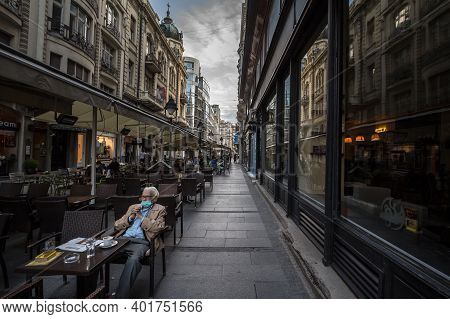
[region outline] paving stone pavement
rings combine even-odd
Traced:
[[[223,176],[214,176],[214,188],[207,191],[206,199],[196,209],[193,205],[185,205],[184,220],[184,236],[173,246],[173,235],[169,234],[166,241],[167,267],[166,277],[162,277],[162,267],[159,253],[156,260],[156,298],[246,298],[310,298],[308,291],[303,285],[300,275],[280,237],[280,225],[262,198],[238,165],[233,165],[230,174]],[[8,244],[6,254],[9,271],[13,285],[23,282],[25,276],[14,273],[13,269],[26,260],[26,256],[23,251],[23,237],[15,236]],[[76,278],[69,276],[69,283],[63,284],[62,277],[46,277],[44,281],[44,291],[47,298],[74,298]],[[132,290],[130,298],[147,298],[149,277],[149,267],[144,266]],[[111,290],[115,291],[123,265],[111,265]]]

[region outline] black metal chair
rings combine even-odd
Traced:
[[[43,291],[43,279],[38,277],[30,281],[28,281],[24,284],[18,287],[5,295],[0,298],[2,299],[43,299],[44,296]]]
[[[27,197],[30,202],[32,202],[36,199],[42,197],[46,197],[49,195],[50,183],[46,182],[44,183],[38,183],[30,184],[28,190],[26,197]]]
[[[41,238],[43,234],[48,234],[57,233],[62,231],[62,226],[65,212],[68,207],[67,201],[64,197],[59,200],[49,200],[46,197],[38,199],[34,201],[39,219],[40,228],[39,231],[39,238]]]
[[[176,195],[179,193],[178,188],[178,184],[160,184],[158,188],[158,189],[160,196],[165,195]]]
[[[25,245],[27,246],[32,239],[33,230],[39,228],[39,222],[37,214],[33,213],[29,201],[25,198],[14,198],[16,199],[0,198],[0,209],[5,213],[13,214],[12,229],[13,229],[19,232],[23,232],[27,234],[26,242]]]
[[[42,238],[28,246],[30,257],[30,261],[33,257],[33,251],[38,251],[43,244],[50,239],[55,238],[56,242],[63,243],[75,238],[82,237],[86,238],[94,236],[105,230],[102,229],[103,223],[103,210],[87,210],[85,211],[66,211],[64,215],[61,232],[55,233]]]
[[[196,178],[197,182],[197,184],[200,188],[201,189],[203,198],[205,198],[206,195],[205,190],[205,181],[204,174],[202,173],[192,173],[187,177],[192,178]]]
[[[114,216],[115,220],[119,219],[127,212],[129,207],[134,204],[138,204],[139,202],[139,196],[114,196],[110,198],[111,203],[114,209]]]
[[[124,179],[124,195],[129,196],[137,195],[141,195],[142,190],[141,187],[141,183],[140,179],[136,178],[126,178],[128,179]]]
[[[180,194],[175,194],[161,195],[161,192],[157,202],[157,203],[161,205],[166,207],[167,213],[165,222],[166,226],[168,226],[173,230],[174,240],[174,245],[176,245],[176,229],[178,219],[180,219],[181,231],[180,239],[183,235],[183,202]]]
[[[164,177],[162,180],[162,184],[177,184],[179,183],[179,179],[177,177],[173,177],[167,178]]]
[[[198,186],[197,179],[195,178],[182,178],[181,183],[182,193],[183,197],[195,196],[195,207],[197,207],[197,194],[201,193],[200,194],[200,200],[202,199],[200,186]]]
[[[117,185],[115,184],[98,184],[96,187],[96,198],[95,203],[92,207],[92,209],[97,210],[104,210],[105,214],[105,228],[107,228],[108,218],[108,213],[109,209],[113,206],[110,199],[114,196],[116,196]]]
[[[3,254],[5,250],[6,242],[9,237],[10,227],[13,218],[13,214],[0,213],[0,265],[2,269],[3,278],[4,280],[4,284],[5,288],[9,288],[9,278],[8,276],[6,263],[4,259]]]
[[[209,183],[210,187],[210,191],[214,190],[213,189],[214,181],[212,170],[211,173],[204,173],[204,182],[207,183],[205,182]]]
[[[4,183],[0,183],[0,197],[10,197],[12,198],[20,196],[24,183],[20,183],[2,182]]]

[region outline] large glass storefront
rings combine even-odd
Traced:
[[[439,5],[440,0],[430,7],[430,1],[349,1],[348,28],[346,34],[348,38],[347,65],[345,72],[345,110],[343,122],[343,183],[342,216],[348,219],[447,275],[450,273],[450,111],[450,9]]]
[[[326,133],[327,111],[326,90],[328,35],[328,31],[326,27],[305,52],[300,59],[299,92],[300,100],[298,106],[298,151],[296,165],[297,186],[299,191],[324,204],[325,186],[326,144]]]

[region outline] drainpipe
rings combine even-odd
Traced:
[[[139,13],[140,25],[139,35],[139,39],[138,50],[139,50],[138,57],[138,69],[137,88],[137,97],[139,100],[140,94],[140,90],[141,74],[142,54],[142,42],[143,22],[142,13]]]
[[[94,105],[92,108],[92,124],[91,145],[91,181],[92,187],[91,194],[95,196],[96,186],[96,144],[97,138],[96,140],[97,132],[97,109]]]

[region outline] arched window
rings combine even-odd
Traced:
[[[410,21],[410,4],[403,6],[397,13],[395,17],[395,28],[398,28],[406,26]]]

